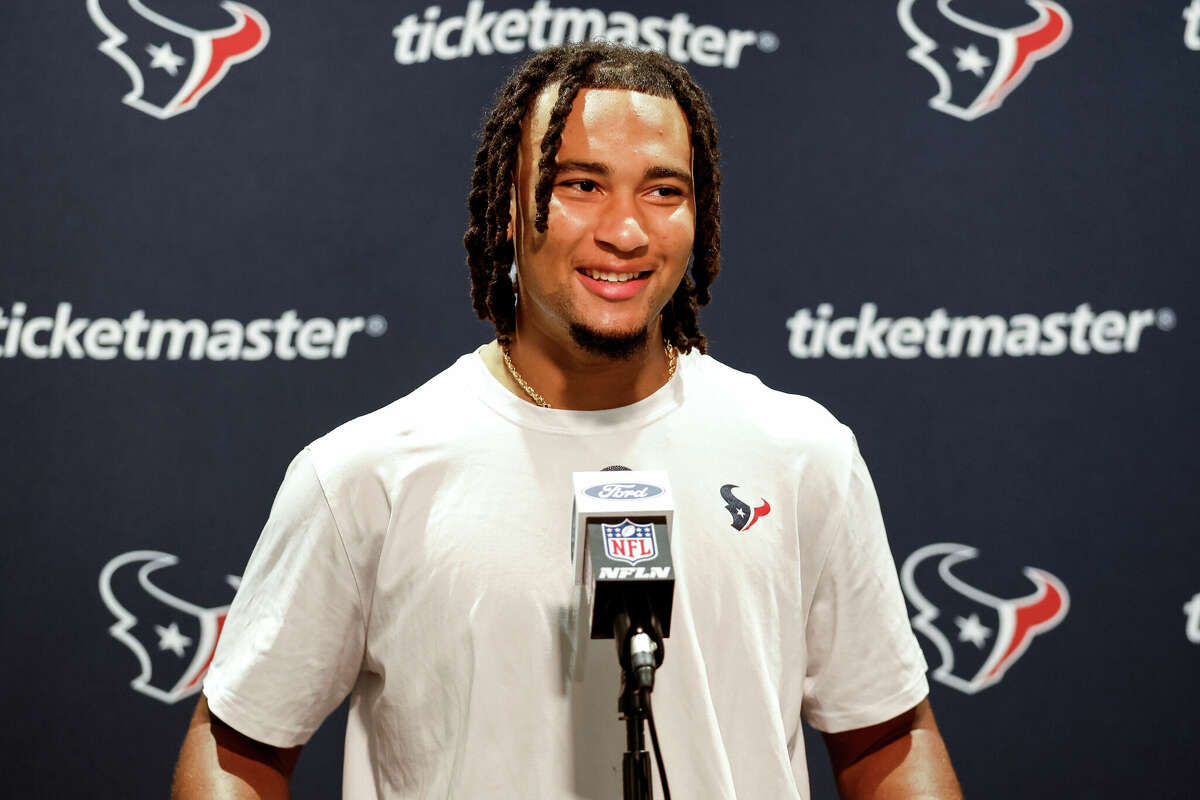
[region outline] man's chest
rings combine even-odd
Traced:
[[[539,457],[508,451],[434,464],[407,476],[393,503],[376,574],[374,612],[386,609],[387,617],[372,625],[375,631],[432,615],[441,621],[440,632],[464,634],[475,625],[526,637],[548,633],[568,613],[575,594],[571,539],[572,471],[591,471],[612,462],[666,470],[676,498],[671,543],[677,578],[676,592],[701,619],[719,619],[733,614],[752,621],[777,619],[802,612],[801,565],[809,557],[796,511],[796,493],[787,476],[677,448],[669,458],[652,444],[613,453],[588,452],[603,448],[582,446],[578,452]]]

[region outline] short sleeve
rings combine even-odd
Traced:
[[[818,578],[806,625],[808,660],[803,707],[805,720],[820,731],[834,733],[881,723],[913,707],[928,694],[925,660],[910,626],[893,559],[889,550],[877,496],[868,471],[854,443],[843,498],[842,527],[836,534]]]
[[[359,589],[339,531],[312,462],[311,452],[304,450],[291,462],[225,621],[203,688],[210,708],[217,717],[248,737],[280,748],[303,744],[353,687],[360,671],[365,643],[365,623]]]

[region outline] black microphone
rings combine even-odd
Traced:
[[[579,590],[579,635],[597,639],[614,638],[622,668],[633,677],[638,688],[652,689],[655,669],[662,663],[665,652],[663,639],[669,637],[675,575],[669,541],[675,506],[665,471],[634,471],[612,466],[601,472],[573,473],[575,495],[572,535],[572,548],[576,584]]]

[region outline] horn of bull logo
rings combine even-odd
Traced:
[[[939,543],[922,547],[907,558],[901,570],[901,582],[906,595],[918,611],[912,622],[914,629],[927,636],[941,654],[942,662],[932,674],[934,678],[961,691],[972,694],[997,683],[1028,648],[1033,638],[1059,624],[1069,610],[1069,596],[1065,585],[1057,578],[1044,570],[1028,567],[1023,570],[1024,576],[1034,584],[1034,591],[1023,597],[1012,599],[999,598],[971,586],[952,573],[955,564],[975,558],[979,552],[974,548],[954,543]],[[966,598],[994,611],[999,619],[999,627],[987,659],[972,676],[955,675],[954,647],[933,623],[941,612],[922,594],[914,575],[921,563],[934,558],[940,559],[937,565],[938,576],[950,588]]]
[[[915,43],[906,55],[930,72],[938,83],[938,92],[929,102],[931,107],[966,120],[973,120],[998,108],[1009,94],[1028,76],[1035,62],[1053,54],[1065,44],[1072,30],[1071,17],[1063,7],[1051,0],[1025,0],[1038,16],[1031,23],[1011,28],[999,28],[972,19],[951,8],[952,0],[899,0],[897,14],[902,27]],[[939,47],[951,47],[953,42],[938,43],[917,25],[913,17],[914,5],[924,7],[935,2],[938,13],[955,26],[996,41],[997,57],[987,82],[977,95],[966,102],[957,102],[952,98],[953,83],[945,68],[928,55]]]
[[[100,50],[119,64],[130,78],[133,85],[122,101],[162,120],[194,108],[201,98],[221,81],[233,64],[249,59],[262,50],[269,38],[269,27],[264,17],[249,6],[236,2],[221,2],[221,7],[234,18],[232,24],[224,28],[204,31],[181,24],[152,10],[138,0],[103,0],[87,0],[89,15],[107,37],[99,46]],[[192,56],[186,77],[174,96],[161,106],[142,100],[146,82],[138,64],[120,48],[130,40],[129,32],[152,30],[160,38],[184,37],[191,42]]]
[[[151,581],[150,576],[154,571],[179,563],[174,555],[157,551],[141,550],[123,554],[109,561],[102,570],[99,579],[99,590],[104,603],[117,620],[109,629],[109,633],[133,652],[139,661],[140,672],[130,683],[134,689],[163,702],[173,703],[196,692],[212,658],[229,606],[206,608],[185,601],[163,590]],[[197,619],[200,631],[191,660],[174,683],[155,685],[151,658],[142,643],[129,632],[139,621],[117,598],[113,590],[114,579],[120,571],[136,569],[137,585],[153,598],[169,608],[169,615],[187,614]]]

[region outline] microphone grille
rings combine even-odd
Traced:
[[[621,465],[611,465],[603,468],[601,471],[631,471],[629,467]]]

